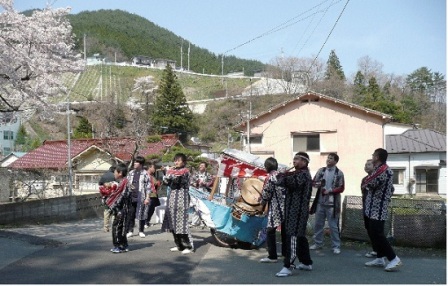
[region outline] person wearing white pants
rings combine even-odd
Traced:
[[[310,213],[315,213],[314,240],[314,244],[309,248],[312,250],[316,250],[322,248],[323,244],[325,220],[327,220],[330,228],[330,233],[332,244],[333,254],[339,254],[341,244],[339,226],[339,219],[341,211],[341,194],[345,188],[344,175],[342,171],[336,167],[340,157],[334,153],[330,153],[327,158],[327,166],[319,169],[316,174],[313,180],[313,185],[318,188]]]

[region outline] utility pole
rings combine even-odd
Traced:
[[[68,165],[68,175],[69,179],[68,190],[69,196],[72,196],[73,194],[72,166],[71,157],[71,136],[70,115],[70,94],[72,90],[79,78],[80,74],[79,72],[78,74],[73,84],[73,85],[67,94],[67,145],[68,159],[67,157]]]
[[[188,52],[188,71],[190,71],[190,43],[189,41]]]
[[[102,91],[103,81],[103,62],[101,59],[101,64],[100,68],[101,66],[100,79],[99,83],[100,97],[101,102],[103,99],[102,95],[103,95]]]
[[[247,116],[247,152],[250,153],[251,153],[250,140],[250,125],[251,109],[251,101],[249,101],[249,108]]]
[[[183,47],[183,41],[182,39],[181,50],[180,48],[181,58],[181,70],[183,70],[183,49],[182,51]]]
[[[250,124],[251,112],[252,106],[251,102],[252,94],[252,78],[250,78],[250,92],[249,107],[247,119],[247,152],[250,153],[251,153],[250,138]]]
[[[73,187],[72,178],[72,172],[71,153],[71,132],[70,127],[71,129],[70,122],[70,100],[69,95],[68,93],[67,100],[67,145],[68,159],[67,157],[68,163],[68,176],[69,181],[68,190],[69,196],[72,196],[72,185]]]
[[[84,34],[83,37],[84,54],[84,61],[88,60],[86,58],[86,34]]]
[[[222,85],[224,82],[224,70],[223,72],[224,64],[224,55],[222,55],[221,63],[222,65]]]

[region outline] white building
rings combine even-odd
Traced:
[[[17,138],[17,134],[19,130],[21,123],[21,116],[20,112],[6,112],[4,113],[0,113],[0,157],[9,155],[10,153],[14,151],[15,141]]]
[[[389,154],[388,160],[388,164],[394,172],[394,182],[395,190],[394,194],[399,195],[403,195],[407,194],[414,195],[437,195],[446,196],[447,192],[446,177],[446,135],[427,129],[409,129],[401,134],[395,135],[385,135],[386,142],[385,146]]]

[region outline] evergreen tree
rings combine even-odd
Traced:
[[[384,96],[377,82],[375,77],[373,77],[369,79],[369,85],[368,85],[366,93],[367,93],[366,100],[368,103],[373,104],[376,102],[384,100]]]
[[[32,150],[33,150],[41,146],[42,144],[41,140],[38,138],[34,138],[31,143],[30,146],[29,150],[27,151]]]
[[[24,145],[26,143],[28,135],[24,126],[25,125],[20,125],[19,129],[17,133],[15,144],[18,145]]]
[[[115,111],[113,115],[113,122],[115,127],[119,129],[123,129],[125,127],[126,123],[126,117],[123,108],[119,105],[117,103]]]
[[[75,128],[74,133],[73,135],[74,139],[85,138],[92,138],[92,126],[86,117],[81,117],[78,126]]]
[[[336,54],[334,50],[331,50],[328,61],[327,62],[327,66],[325,75],[325,79],[329,80],[330,79],[336,78],[340,80],[345,80],[345,76],[341,65],[339,59]]]
[[[152,115],[153,128],[159,133],[175,133],[179,134],[182,141],[186,140],[188,133],[196,132],[197,128],[194,124],[192,111],[188,107],[185,96],[178,81],[176,76],[173,71],[171,66],[167,65],[163,73],[160,85],[155,100],[154,111]]]
[[[407,76],[406,81],[410,88],[413,93],[426,93],[431,90],[431,89],[433,85],[433,75],[431,71],[426,67],[421,67],[413,72],[409,75]]]
[[[391,96],[386,96],[384,90],[387,91],[389,90],[390,84],[386,84],[382,90],[375,77],[369,79],[369,83],[365,90],[365,95],[362,101],[360,102],[362,106],[371,109],[387,114],[391,115],[396,121],[404,123],[411,123],[410,121],[412,117],[410,110],[406,109],[400,104],[395,102]]]
[[[355,76],[354,80],[353,93],[354,91],[353,102],[359,104],[365,100],[366,87],[365,86],[365,78],[361,71],[358,71]]]

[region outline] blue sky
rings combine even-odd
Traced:
[[[216,54],[227,52],[241,58],[259,60],[266,63],[278,56],[315,57],[320,51],[319,58],[326,62],[331,50],[335,50],[347,77],[352,76],[357,70],[357,60],[366,56],[383,64],[383,72],[398,75],[406,75],[423,66],[446,75],[446,0],[349,0],[347,4],[347,0],[287,0],[283,1],[237,0],[216,1],[204,0],[123,0],[16,0],[14,7],[19,11],[34,8],[43,8],[50,2],[54,8],[63,7],[71,7],[74,14],[87,10],[118,9],[137,14],[170,31],[198,46],[207,49]],[[346,7],[329,38],[325,41],[346,4]]]

